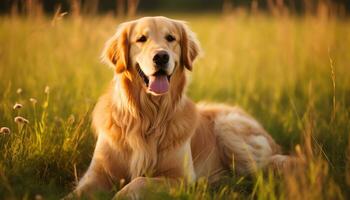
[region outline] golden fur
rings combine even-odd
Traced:
[[[200,177],[207,177],[210,182],[215,182],[224,174],[234,167],[236,173],[245,174],[253,172],[257,169],[272,163],[282,162],[289,157],[279,155],[279,148],[259,123],[239,108],[222,105],[195,105],[184,93],[186,82],[185,70],[191,70],[193,62],[200,52],[199,44],[192,32],[184,22],[161,17],[148,17],[121,24],[118,28],[117,33],[107,42],[103,55],[104,61],[115,69],[115,77],[106,93],[99,100],[93,112],[93,125],[97,138],[96,148],[89,168],[84,176],[80,181],[75,191],[78,195],[92,193],[97,190],[110,190],[112,186],[124,180],[128,183],[117,195],[122,196],[137,197],[145,183],[145,175],[156,183],[163,177],[174,182],[178,179],[192,181]],[[172,75],[168,92],[160,95],[150,92],[137,71],[137,66],[147,75],[156,72],[149,58],[160,49],[167,51],[170,56],[168,75]],[[173,34],[175,41],[171,42],[164,40],[164,34]],[[147,35],[147,41],[141,44],[137,39],[142,34]]]

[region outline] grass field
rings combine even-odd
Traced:
[[[282,147],[285,153],[298,155],[306,160],[307,166],[280,176],[269,173],[258,173],[250,177],[236,177],[226,178],[218,187],[208,187],[203,179],[196,184],[149,193],[153,199],[173,198],[192,199],[343,199],[350,198],[350,56],[350,20],[330,18],[324,16],[294,17],[289,16],[271,17],[260,15],[249,16],[241,12],[229,16],[213,15],[172,16],[189,21],[192,28],[197,34],[204,51],[203,57],[196,62],[187,94],[196,101],[216,101],[240,105],[258,119]],[[49,19],[32,19],[0,17],[0,127],[9,127],[11,134],[0,134],[0,199],[41,199],[58,199],[71,191],[78,178],[82,176],[90,161],[94,145],[94,138],[90,129],[91,111],[98,97],[103,91],[113,76],[113,71],[100,63],[99,56],[104,43],[114,32],[119,21],[109,17],[84,18],[80,20],[65,18],[53,22]],[[21,117],[14,121],[15,116],[21,116],[30,121],[26,124]],[[24,108],[12,109],[16,103],[20,103]]]

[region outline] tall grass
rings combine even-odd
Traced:
[[[259,14],[251,16],[242,12],[224,16],[211,15],[172,16],[189,21],[202,44],[204,55],[196,62],[188,91],[189,96],[196,101],[216,101],[240,105],[258,119],[282,147],[285,153],[298,154],[306,164],[281,175],[267,172],[260,172],[250,177],[228,177],[217,186],[207,186],[205,179],[189,186],[182,185],[176,188],[158,190],[146,194],[153,199],[173,198],[190,199],[220,199],[225,198],[246,199],[345,199],[350,196],[350,147],[349,142],[350,122],[350,25],[349,21],[319,16],[295,17],[284,15],[277,17],[270,17]],[[94,140],[90,128],[90,115],[95,102],[111,79],[113,72],[99,62],[99,55],[104,43],[114,32],[119,21],[109,17],[83,18],[76,20],[62,18],[53,22],[49,19],[42,18],[30,19],[1,17],[0,25],[0,127],[8,127],[12,133],[0,134],[0,199],[30,199],[42,197],[46,199],[56,199],[68,193],[88,166],[94,146]],[[17,116],[27,119],[29,123],[14,121]],[[23,104],[23,108],[12,109],[16,103]]]

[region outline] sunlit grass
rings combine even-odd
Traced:
[[[282,176],[261,172],[251,177],[227,177],[219,186],[209,187],[203,179],[193,185],[161,190],[149,194],[152,199],[172,198],[191,199],[220,199],[224,198],[253,199],[339,199],[349,197],[350,175],[349,169],[350,97],[350,23],[346,20],[339,20],[331,18],[309,17],[304,18],[283,16],[276,18],[259,15],[249,16],[242,14],[225,16],[207,15],[174,17],[187,20],[201,42],[204,54],[195,64],[188,93],[190,97],[196,101],[217,101],[240,105],[258,119],[281,145],[286,153],[300,154],[307,163],[305,167],[296,169]],[[33,199],[38,193],[46,199],[56,199],[68,193],[86,169],[91,158],[94,142],[90,128],[90,115],[95,102],[111,79],[113,72],[99,62],[99,56],[104,43],[114,32],[119,21],[108,17],[84,18],[80,20],[64,19],[53,23],[48,19],[26,19],[1,17],[0,22],[0,126],[1,130],[0,139],[0,199]]]

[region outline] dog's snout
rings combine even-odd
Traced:
[[[164,67],[169,61],[169,54],[165,51],[159,51],[159,53],[158,51],[154,57],[153,56],[153,61],[156,65],[156,66],[160,67]]]

